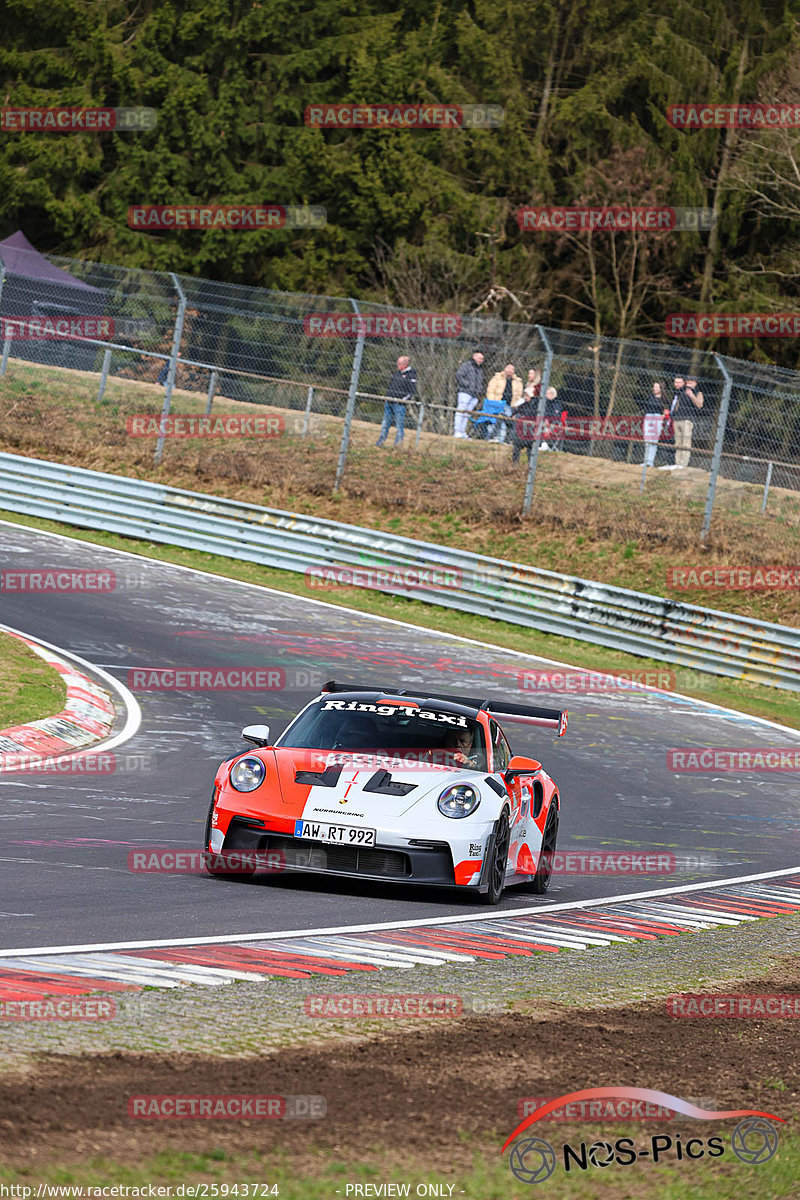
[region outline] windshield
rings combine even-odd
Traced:
[[[309,749],[366,753],[417,762],[484,771],[488,768],[483,728],[479,722],[466,716],[418,706],[383,705],[371,702],[325,698],[304,711],[276,742],[276,746]]]

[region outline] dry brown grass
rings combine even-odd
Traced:
[[[542,454],[530,518],[521,517],[525,468],[511,465],[509,448],[423,434],[417,450],[414,430],[409,430],[403,448],[375,448],[376,425],[356,420],[343,484],[337,496],[332,493],[342,425],[338,419],[315,414],[308,438],[298,436],[298,414],[273,406],[247,405],[219,397],[214,412],[281,412],[287,419],[287,434],[275,439],[169,440],[161,467],[153,466],[154,440],[131,438],[126,432],[125,417],[141,412],[160,413],[163,389],[131,380],[110,381],[104,402],[97,404],[95,377],[13,363],[0,385],[0,446],[9,452],[40,457],[373,527],[553,569],[788,624],[800,624],[797,592],[673,592],[665,584],[668,566],[702,563],[710,565],[795,566],[800,558],[800,494],[773,488],[767,515],[760,515],[761,488],[721,480],[709,543],[701,550],[699,536],[708,476],[692,467],[679,474],[650,472],[645,495],[639,495],[639,466],[566,454]],[[202,412],[204,396],[177,391],[173,412]]]

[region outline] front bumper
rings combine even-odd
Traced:
[[[284,832],[270,831],[263,823],[251,818],[233,817],[225,836],[222,851],[248,850],[280,855],[284,870],[341,877],[432,886],[456,887],[453,857],[449,843],[424,839],[411,839],[404,845],[376,845],[372,847],[355,847],[296,838]]]

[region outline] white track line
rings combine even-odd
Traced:
[[[672,895],[680,895],[700,890],[714,890],[762,880],[800,874],[800,865],[791,868],[728,879],[723,879],[634,893],[496,913],[477,913],[473,916],[459,915],[311,929],[193,937],[122,942],[110,942],[0,950],[0,958],[110,951],[128,949],[152,949],[166,947],[236,944],[259,941],[321,939],[336,935],[378,932],[382,930],[395,930],[481,922],[544,914],[547,921],[554,912],[574,911]],[[723,922],[733,920],[723,910],[721,917]],[[717,914],[708,913],[704,920],[713,921]],[[359,950],[359,957],[363,957],[363,951]]]

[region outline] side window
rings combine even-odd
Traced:
[[[506,740],[499,726],[492,722],[492,736],[494,768],[495,772],[501,772],[505,770],[511,757],[510,749]]]

